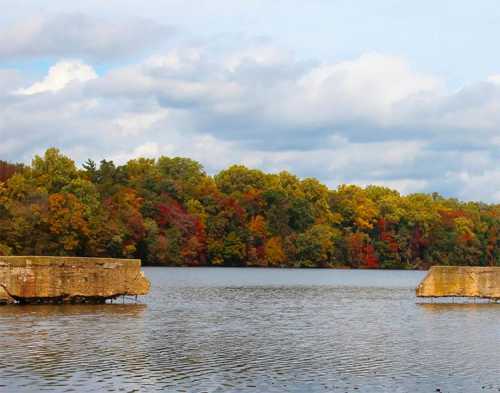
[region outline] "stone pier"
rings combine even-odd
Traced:
[[[426,276],[416,289],[416,293],[417,297],[475,297],[496,300],[500,299],[500,267],[476,267],[454,266],[435,266],[431,268]]]
[[[146,295],[150,288],[150,283],[141,270],[141,261],[136,259],[121,259],[64,257],[24,256],[4,257],[0,256],[0,303],[103,303],[108,299],[114,299],[121,296],[129,296]]]

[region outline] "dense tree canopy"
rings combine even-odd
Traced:
[[[199,163],[187,158],[134,159],[121,167],[103,159],[99,164],[89,160],[79,169],[71,159],[53,148],[46,151],[43,157],[35,156],[30,167],[0,161],[0,254],[67,255],[141,258],[147,264],[183,266],[349,267],[354,268],[426,268],[434,264],[455,265],[500,265],[499,241],[500,233],[500,206],[446,199],[436,194],[414,194],[403,196],[396,191],[377,186],[360,187],[353,185],[342,185],[332,191],[314,179],[300,179],[286,171],[272,175],[236,164],[212,177],[206,174]]]

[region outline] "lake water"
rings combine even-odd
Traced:
[[[416,304],[414,289],[425,273],[406,271],[382,271],[177,268],[144,268],[152,283],[151,295],[142,298],[142,304],[128,304],[56,306],[0,306],[0,392],[95,392],[106,391],[129,392],[407,392],[469,392],[500,391],[500,304]]]

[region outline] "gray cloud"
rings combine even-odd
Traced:
[[[315,176],[333,186],[343,182],[372,183],[394,187],[404,192],[433,191],[466,199],[500,201],[500,173],[497,169],[500,143],[500,85],[493,79],[450,92],[438,78],[416,72],[402,58],[370,53],[353,60],[334,63],[306,63],[299,61],[289,53],[266,42],[255,42],[225,51],[214,50],[208,45],[174,48],[134,64],[116,68],[96,78],[81,61],[53,67],[36,90],[19,80],[0,92],[0,114],[1,158],[23,161],[55,144],[79,160],[109,158],[122,162],[137,155],[185,155],[201,161],[211,173],[233,163],[241,163],[271,171],[290,170],[302,176]],[[0,72],[0,82],[9,80],[12,71]],[[21,88],[31,93],[24,95],[12,93]]]
[[[32,17],[18,23],[3,28],[0,32],[0,59],[51,57],[70,57],[75,56],[100,60],[117,58],[140,54],[145,50],[169,39],[173,33],[173,29],[151,20],[141,19],[134,19],[120,22],[96,18],[82,13],[67,13],[44,16]]]

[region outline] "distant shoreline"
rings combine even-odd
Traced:
[[[426,269],[409,269],[399,268],[401,269],[393,268],[367,268],[337,267],[301,267],[285,266],[281,267],[267,266],[216,266],[212,265],[194,266],[190,266],[186,265],[182,266],[162,265],[154,264],[144,264],[143,262],[142,267],[175,268],[180,268],[199,269],[203,268],[226,269],[257,269],[261,270],[265,269],[280,270],[344,270],[350,270],[355,271],[359,270],[366,271],[414,271],[423,272],[428,271],[430,267]]]
[[[235,164],[214,175],[207,174],[201,164],[189,158],[182,157],[136,158],[120,166],[106,159],[98,163],[88,160],[80,167],[56,148],[50,148],[41,156],[35,156],[30,166],[0,161],[0,255],[66,255],[141,259],[144,265],[181,266],[271,267],[344,269],[425,270],[439,260],[439,265],[500,266],[500,205],[461,201],[436,194],[419,193],[404,195],[390,188],[372,185],[364,187],[342,184],[332,190],[315,178],[301,178],[289,172],[269,173]]]

